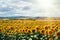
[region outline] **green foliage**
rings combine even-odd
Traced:
[[[44,35],[37,32],[38,33],[28,34],[20,34],[20,33],[9,36],[6,34],[4,34],[0,32],[0,40],[42,40],[40,39],[48,40],[48,37],[49,36],[44,36]],[[46,37],[47,39],[45,39]]]

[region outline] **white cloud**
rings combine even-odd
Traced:
[[[36,15],[39,16],[52,17],[60,17],[59,14],[60,16],[60,4],[59,0],[36,0],[36,3],[34,7],[32,8],[36,11]],[[40,10],[40,11],[39,12],[39,10]]]
[[[7,10],[7,8],[10,9],[9,11],[6,11],[4,9],[2,10],[0,9],[0,16],[8,16],[9,15],[9,16],[46,16],[46,17],[60,17],[59,15],[60,15],[60,1],[59,0],[0,0],[0,8],[6,8],[6,10]],[[4,11],[3,13],[2,11]],[[11,10],[11,9],[13,9]],[[13,14],[11,15],[11,14]],[[25,7],[26,7],[26,8]],[[25,8],[25,9],[24,9]],[[27,9],[27,10],[26,10]]]

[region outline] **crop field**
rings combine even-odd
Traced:
[[[36,20],[30,19],[32,20],[26,19],[18,19],[16,20],[0,20],[0,40],[60,40],[60,20],[42,20],[38,19]]]

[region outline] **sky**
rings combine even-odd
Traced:
[[[0,0],[0,17],[6,17],[19,16],[25,16],[38,17],[60,17],[60,0]]]

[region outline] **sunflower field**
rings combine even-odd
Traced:
[[[60,40],[60,20],[43,20],[37,19],[39,20],[35,20],[31,19],[33,20],[25,19],[19,19],[15,20],[0,20],[0,40]]]

